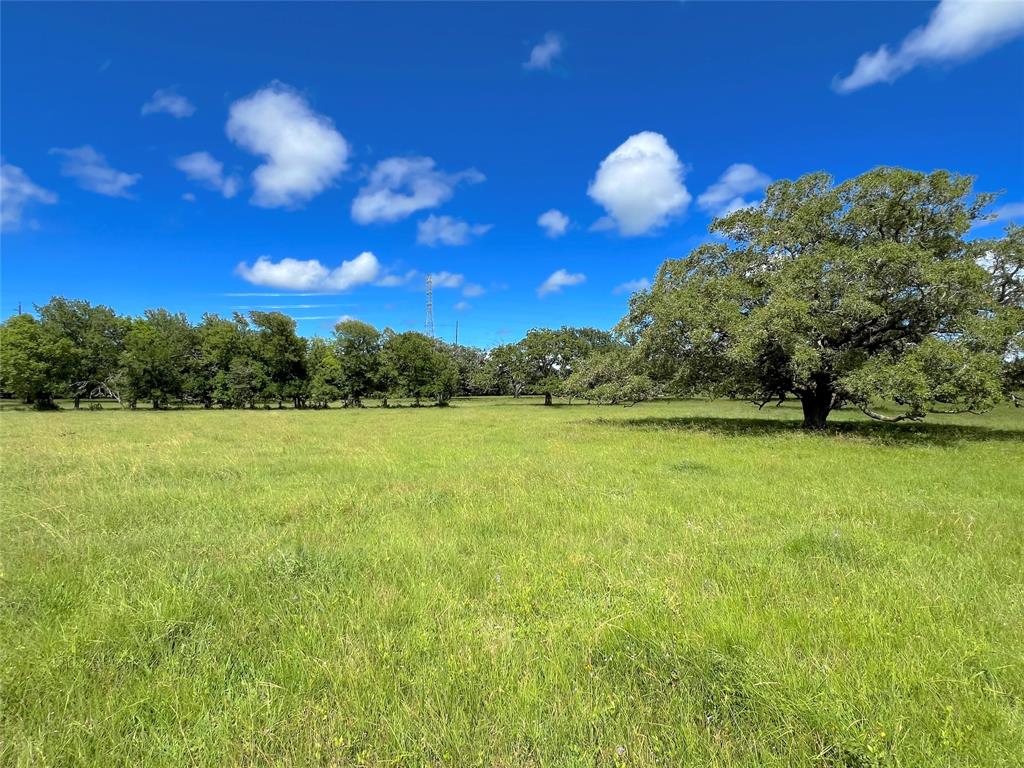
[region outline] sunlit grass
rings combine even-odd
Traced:
[[[799,408],[698,402],[644,404],[633,408],[539,407],[536,400],[458,401],[453,407],[314,411],[3,412],[0,480],[0,765],[429,765],[1012,766],[1024,755],[1024,411],[1005,408],[982,417],[933,417],[924,425],[874,425],[842,411],[828,435],[810,435],[796,428]]]

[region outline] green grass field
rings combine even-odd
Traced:
[[[2,413],[0,543],[0,764],[34,766],[428,765],[433,766],[1020,766],[1024,761],[1024,411],[1005,408],[984,416],[934,417],[923,425],[871,425],[843,411],[825,436],[800,432],[797,409],[693,401],[612,407],[539,407],[536,400],[459,401],[449,409]]]

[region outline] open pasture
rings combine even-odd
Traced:
[[[350,765],[542,766],[1019,766],[1024,752],[1024,410],[1002,407],[985,416],[931,417],[923,424],[880,425],[840,411],[823,435],[800,431],[798,405],[762,409],[731,402],[659,402],[626,409],[580,405],[545,408],[526,398],[456,401],[453,407],[314,411],[4,412],[0,418],[0,764],[13,766]]]

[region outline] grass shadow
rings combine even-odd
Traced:
[[[965,442],[1024,442],[1024,431],[992,428],[982,426],[924,423],[902,423],[860,422],[838,421],[830,424],[820,433],[809,433],[804,431],[800,422],[793,420],[693,416],[695,417],[649,417],[622,419],[591,419],[588,423],[625,429],[698,431],[731,437],[759,437],[788,434],[818,434],[823,436],[860,438],[884,445],[922,444],[942,446],[952,446]]]

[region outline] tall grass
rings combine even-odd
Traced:
[[[926,425],[873,425],[841,412],[827,435],[808,435],[796,428],[799,409],[698,402],[644,404],[633,408],[539,407],[536,400],[459,401],[450,409],[3,413],[0,417],[0,764],[69,766],[306,765],[1020,766],[1024,751],[1024,411],[1004,409],[983,417],[938,417]]]

